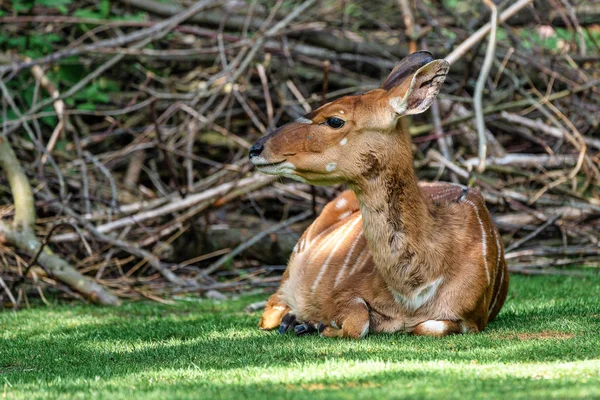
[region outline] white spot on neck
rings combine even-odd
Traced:
[[[344,197],[340,198],[336,201],[335,208],[338,209],[344,208],[347,204],[347,201]]]
[[[434,297],[436,293],[438,288],[443,281],[443,277],[440,277],[433,281],[424,285],[420,288],[416,290],[411,294],[409,296],[405,296],[399,293],[394,290],[391,291],[397,302],[401,304],[410,311],[414,311],[418,309],[422,306],[430,301]]]
[[[327,164],[326,169],[329,172],[331,172],[335,170],[337,165],[335,162],[334,162]]]
[[[339,111],[340,114],[344,114],[344,111],[342,110]]]
[[[343,138],[340,142],[340,145],[343,146],[347,144],[347,138]]]
[[[313,121],[303,117],[300,117],[296,119],[295,122],[302,124],[312,124],[313,122]]]
[[[352,211],[349,210],[341,214],[338,218],[338,220],[342,220],[346,218],[352,214]]]

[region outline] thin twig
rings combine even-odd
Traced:
[[[485,124],[482,104],[483,92],[495,55],[497,26],[498,22],[497,19],[498,15],[496,7],[492,0],[482,0],[486,6],[490,8],[491,12],[491,25],[489,41],[484,61],[480,71],[478,79],[476,83],[474,94],[474,109],[476,120],[476,124],[478,135],[478,148],[479,164],[477,168],[478,172],[482,173],[485,169],[486,164],[487,142],[485,129]]]
[[[166,29],[170,29],[174,26],[198,13],[198,12],[211,6],[218,2],[214,0],[206,0],[198,2],[183,12],[163,21],[159,22],[148,28],[138,30],[127,35],[123,35],[116,38],[97,42],[93,44],[76,48],[60,51],[38,59],[32,60],[0,66],[0,77],[8,72],[16,72],[21,69],[31,67],[36,65],[52,63],[62,58],[73,56],[88,52],[93,52],[101,48],[110,47],[118,47],[140,40],[147,40],[147,38],[157,36]]]
[[[464,41],[449,54],[445,58],[450,64],[454,64],[459,59],[470,49],[483,39],[491,29],[491,22],[484,25],[466,40]],[[528,5],[534,1],[532,0],[519,0],[502,12],[498,21],[498,23],[503,23]]]
[[[202,271],[203,276],[209,275],[231,260],[239,254],[272,233],[308,218],[312,215],[312,210],[308,210],[287,220],[275,225],[268,229],[259,233],[250,239],[240,244],[229,253],[218,260]]]
[[[509,252],[518,248],[528,241],[534,238],[547,228],[549,226],[553,224],[562,216],[556,215],[548,220],[534,231],[522,238],[514,242],[504,250],[507,252]]]

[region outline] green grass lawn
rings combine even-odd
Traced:
[[[110,399],[163,398],[430,398],[600,398],[600,275],[583,278],[555,277],[513,277],[507,303],[497,319],[482,334],[450,337],[440,339],[397,335],[373,335],[362,341],[293,336],[261,331],[255,327],[260,313],[249,315],[242,311],[245,304],[262,299],[254,296],[228,302],[198,301],[179,301],[173,306],[153,303],[130,303],[115,309],[81,305],[61,305],[0,314],[0,398],[106,398]]]

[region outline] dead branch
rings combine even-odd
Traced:
[[[28,180],[11,146],[5,138],[0,137],[0,164],[9,182],[13,195],[15,210],[15,216],[12,227],[0,220],[0,233],[5,241],[31,256],[38,254],[38,263],[42,265],[56,278],[84,295],[91,300],[102,304],[113,305],[119,304],[118,298],[100,285],[88,278],[82,275],[66,261],[45,248],[44,251],[39,252],[39,248],[43,247],[33,230],[33,225],[35,221],[35,211],[32,191]]]
[[[483,0],[484,4],[491,9],[490,36],[484,61],[475,87],[474,98],[474,109],[475,113],[477,130],[479,139],[478,146],[479,165],[477,167],[478,172],[482,173],[485,169],[487,148],[485,129],[485,123],[482,108],[482,103],[483,91],[495,56],[497,23],[497,9],[492,0]]]

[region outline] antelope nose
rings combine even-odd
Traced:
[[[250,148],[249,153],[249,157],[252,158],[260,155],[262,152],[264,148],[263,144],[261,143],[256,143]]]

